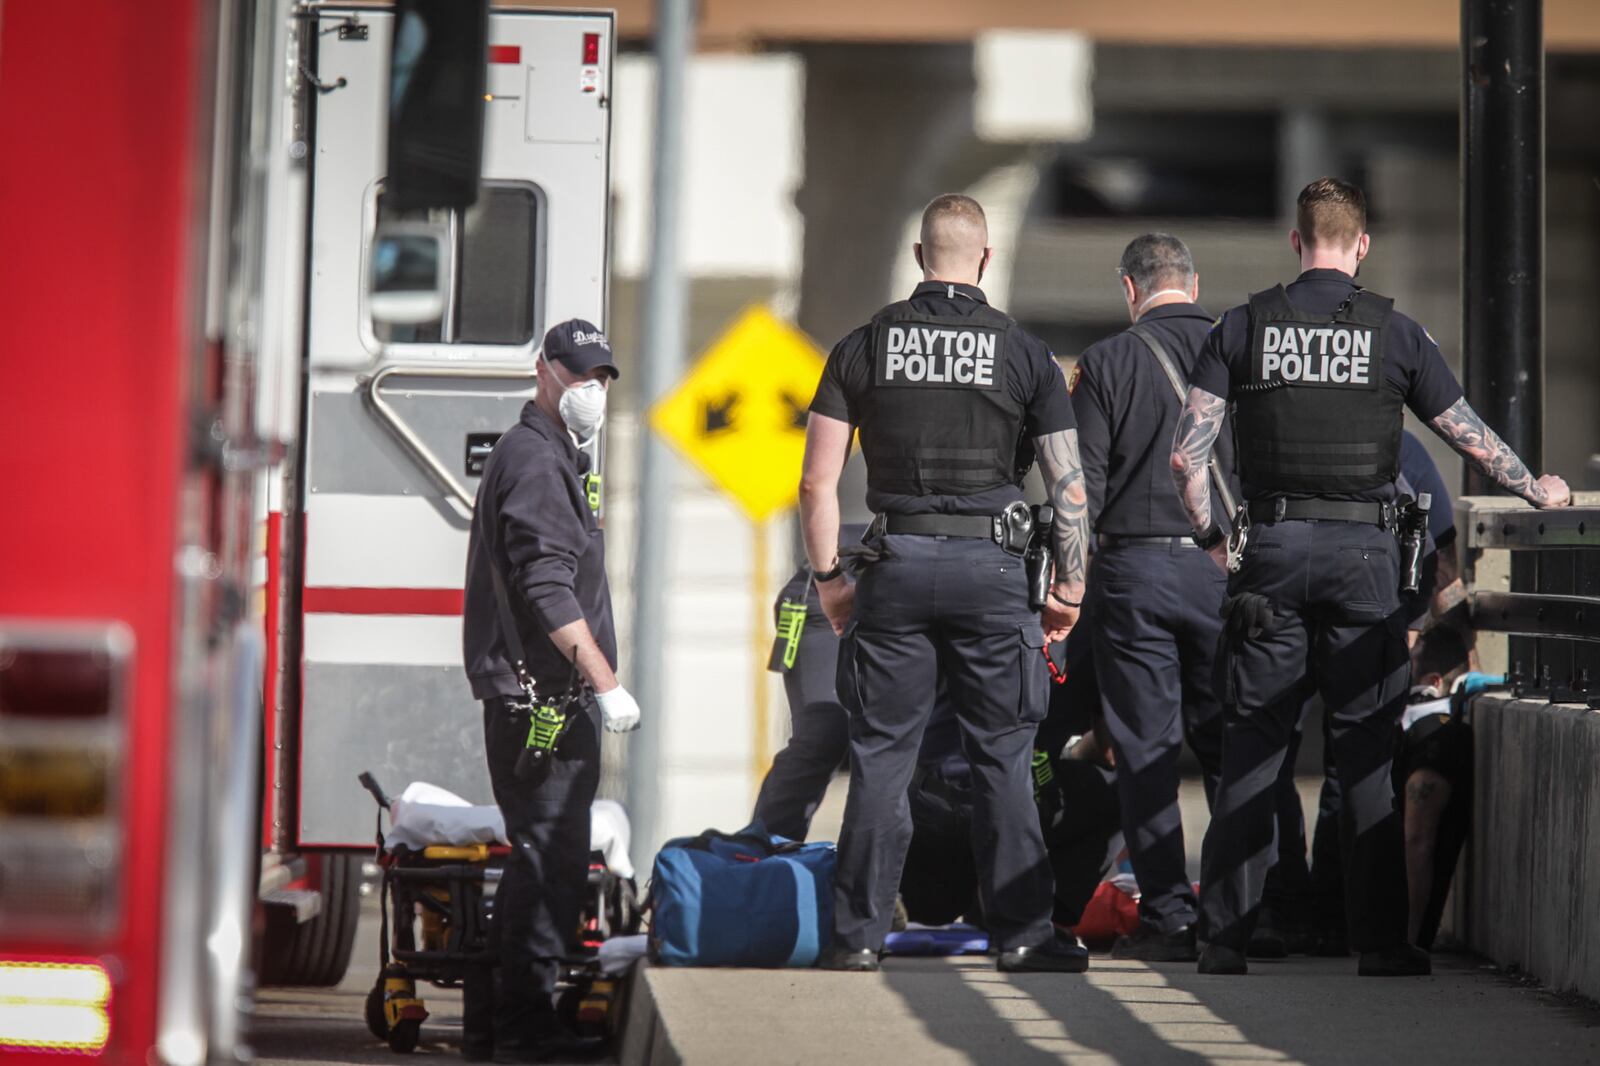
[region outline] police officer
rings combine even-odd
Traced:
[[[775,608],[780,629],[768,668],[781,673],[790,711],[791,730],[789,742],[775,757],[759,791],[753,815],[769,832],[794,840],[805,840],[812,819],[848,750],[848,717],[838,698],[836,683],[840,641],[823,611],[809,565],[802,565],[780,592]],[[841,532],[845,541],[859,541],[866,526],[845,526]],[[795,616],[786,622],[785,611]]]
[[[1051,923],[1051,877],[1029,779],[1031,744],[1047,706],[1046,627],[1057,640],[1071,628],[1081,603],[1086,544],[1085,504],[1071,407],[1060,371],[1044,345],[988,304],[978,284],[991,255],[983,209],[969,197],[945,194],[927,205],[914,253],[926,278],[906,300],[889,305],[833,348],[810,410],[800,497],[806,547],[824,609],[837,631],[850,622],[859,711],[850,722],[851,780],[840,843],[833,944],[819,964],[835,969],[876,970],[911,832],[906,793],[941,674],[959,711],[964,746],[973,765],[974,847],[985,914],[1002,970],[1086,970],[1088,953],[1074,939],[1055,935]],[[1020,543],[1021,477],[1036,449],[1056,516],[1053,548],[1055,579],[1042,617],[1030,609]],[[867,472],[867,505],[879,515],[869,546],[879,555],[852,585],[838,564],[838,485],[853,431],[859,430]]]
[[[1188,247],[1171,234],[1151,233],[1135,238],[1124,251],[1118,272],[1132,327],[1087,348],[1073,373],[1071,391],[1080,437],[1085,480],[1097,547],[1090,588],[1095,660],[1105,719],[1115,752],[1124,837],[1140,892],[1140,929],[1114,943],[1112,956],[1153,961],[1196,961],[1196,899],[1188,874],[1179,804],[1179,756],[1186,736],[1201,765],[1208,799],[1214,792],[1221,761],[1221,715],[1212,680],[1213,657],[1221,627],[1225,577],[1189,537],[1189,519],[1173,491],[1167,456],[1190,373],[1213,321],[1197,304],[1198,280]],[[1219,447],[1219,471],[1232,472],[1231,446]],[[1230,510],[1212,481],[1212,507],[1220,514]]]
[[[492,937],[500,962],[493,1014],[493,1055],[496,1062],[538,1061],[570,1046],[551,1001],[561,962],[575,936],[587,880],[590,810],[599,780],[600,728],[618,732],[638,728],[640,707],[616,679],[617,648],[604,555],[604,537],[590,502],[588,457],[579,450],[596,436],[604,419],[607,386],[618,374],[605,334],[588,322],[572,319],[548,330],[536,365],[537,393],[491,451],[480,482],[469,541],[463,628],[465,661],[474,696],[483,701],[486,750],[492,786],[513,849],[497,892]],[[531,728],[539,706],[553,704],[567,689],[573,665],[592,693],[568,710],[567,731],[537,776],[516,771],[525,747],[540,752],[550,734]],[[485,1058],[487,1034],[467,1033],[466,1050]]]
[[[1356,286],[1355,273],[1369,250],[1364,195],[1348,182],[1322,177],[1301,191],[1291,243],[1304,271],[1295,282],[1255,294],[1214,325],[1195,372],[1171,452],[1173,475],[1199,545],[1225,566],[1224,530],[1213,510],[1205,466],[1230,401],[1250,528],[1239,569],[1228,585],[1222,778],[1202,853],[1201,973],[1241,973],[1268,863],[1274,854],[1274,783],[1311,685],[1320,690],[1329,716],[1329,740],[1345,799],[1341,822],[1350,939],[1364,976],[1428,974],[1428,955],[1407,942],[1401,843],[1390,778],[1395,730],[1407,688],[1406,620],[1400,604],[1395,504],[1403,406],[1497,483],[1539,507],[1564,506],[1570,493],[1558,476],[1537,478],[1469,406],[1431,337],[1385,298]]]
[[[1270,881],[1256,938],[1264,923],[1294,929],[1296,917],[1308,915],[1309,949],[1332,958],[1348,955],[1338,828],[1342,798],[1330,748],[1324,748],[1324,779],[1321,786],[1310,870],[1305,867],[1306,836],[1300,795],[1292,780],[1279,782],[1279,871],[1293,870],[1293,877],[1281,879],[1289,891],[1275,899]],[[1454,581],[1454,526],[1450,495],[1442,477],[1422,442],[1408,430],[1402,432],[1399,464],[1401,493],[1412,495],[1427,492],[1431,498],[1419,592],[1403,596],[1408,641],[1414,645],[1428,621],[1439,576],[1444,575],[1446,585]],[[1294,760],[1298,745],[1292,743],[1288,759]],[[1420,913],[1413,909],[1410,917],[1416,923]],[[1412,937],[1419,946],[1429,946]]]

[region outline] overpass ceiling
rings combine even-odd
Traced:
[[[1107,43],[1298,48],[1421,48],[1459,50],[1460,0],[1339,0],[1333,3],[1287,3],[1258,0],[1147,0],[1133,7],[1124,0],[992,0],[976,5],[967,0],[808,0],[804,3],[783,3],[772,0],[699,0],[701,47],[715,49],[757,48],[774,44],[821,41],[946,42],[966,40],[982,30],[999,29],[1071,30]],[[1556,52],[1600,51],[1600,5],[1594,0],[1544,0],[1547,47]],[[649,36],[655,0],[616,0],[594,3],[577,0],[560,6],[617,10],[623,38],[640,39]],[[533,0],[495,0],[505,6],[550,6]]]

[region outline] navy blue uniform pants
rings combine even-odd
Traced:
[[[849,747],[848,717],[835,692],[840,640],[823,614],[808,614],[794,665],[783,674],[791,721],[791,736],[785,748],[777,754],[759,792],[753,817],[763,822],[769,832],[795,840],[805,840],[814,811],[820,806],[833,775],[845,759]]]
[[[1115,753],[1123,832],[1140,892],[1140,920],[1166,933],[1195,923],[1198,905],[1188,874],[1179,803],[1179,757],[1186,738],[1201,765],[1208,803],[1213,799],[1221,769],[1222,708],[1214,688],[1214,658],[1221,629],[1220,611],[1227,578],[1205,552],[1191,546],[1123,544],[1104,547],[1095,557],[1091,578],[1095,669],[1101,692],[1101,705]]]
[[[559,968],[576,936],[586,892],[590,849],[590,810],[600,779],[599,717],[593,704],[575,720],[563,741],[546,779],[534,786],[516,779],[514,769],[529,730],[528,710],[503,698],[483,701],[486,750],[494,796],[505,820],[511,852],[495,895],[490,947],[499,958],[494,1007],[494,1045],[501,1049],[521,1049],[557,1030],[553,999]]]
[[[1396,723],[1403,708],[1409,670],[1403,613],[1398,604],[1398,545],[1392,533],[1360,523],[1290,521],[1253,527],[1240,572],[1230,580],[1229,592],[1266,595],[1277,618],[1270,628],[1224,648],[1224,730],[1222,776],[1202,854],[1202,939],[1242,951],[1247,945],[1261,900],[1264,879],[1276,853],[1277,780],[1309,692],[1319,690],[1325,702],[1332,759],[1345,798],[1340,823],[1351,944],[1358,952],[1392,947],[1405,940],[1406,904],[1401,834],[1390,777]]]
[[[845,677],[855,688],[850,721],[851,782],[839,845],[834,944],[848,950],[879,949],[888,930],[912,830],[908,793],[924,729],[935,704],[941,674],[959,720],[963,747],[972,767],[972,846],[990,941],[1000,950],[1040,944],[1051,938],[1052,877],[1032,793],[1030,755],[1037,726],[1046,714],[1048,677],[1039,618],[1029,609],[1023,562],[987,540],[895,535],[881,538],[887,556],[869,565],[858,580]]]

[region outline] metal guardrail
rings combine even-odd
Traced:
[[[1538,511],[1514,499],[1495,497],[1465,497],[1456,502],[1456,526],[1469,614],[1478,632],[1507,634],[1504,665],[1519,696],[1544,697],[1556,702],[1587,702],[1600,707],[1600,493],[1579,493],[1572,508]],[[1484,552],[1508,553],[1496,559]]]

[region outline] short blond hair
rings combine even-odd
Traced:
[[[936,270],[969,260],[975,255],[981,256],[988,243],[986,216],[980,204],[970,196],[950,193],[938,196],[929,202],[922,215],[920,234],[924,265]]]
[[[1315,247],[1349,248],[1366,231],[1367,211],[1364,193],[1354,184],[1332,177],[1322,177],[1308,184],[1297,197],[1297,226],[1302,244]]]

